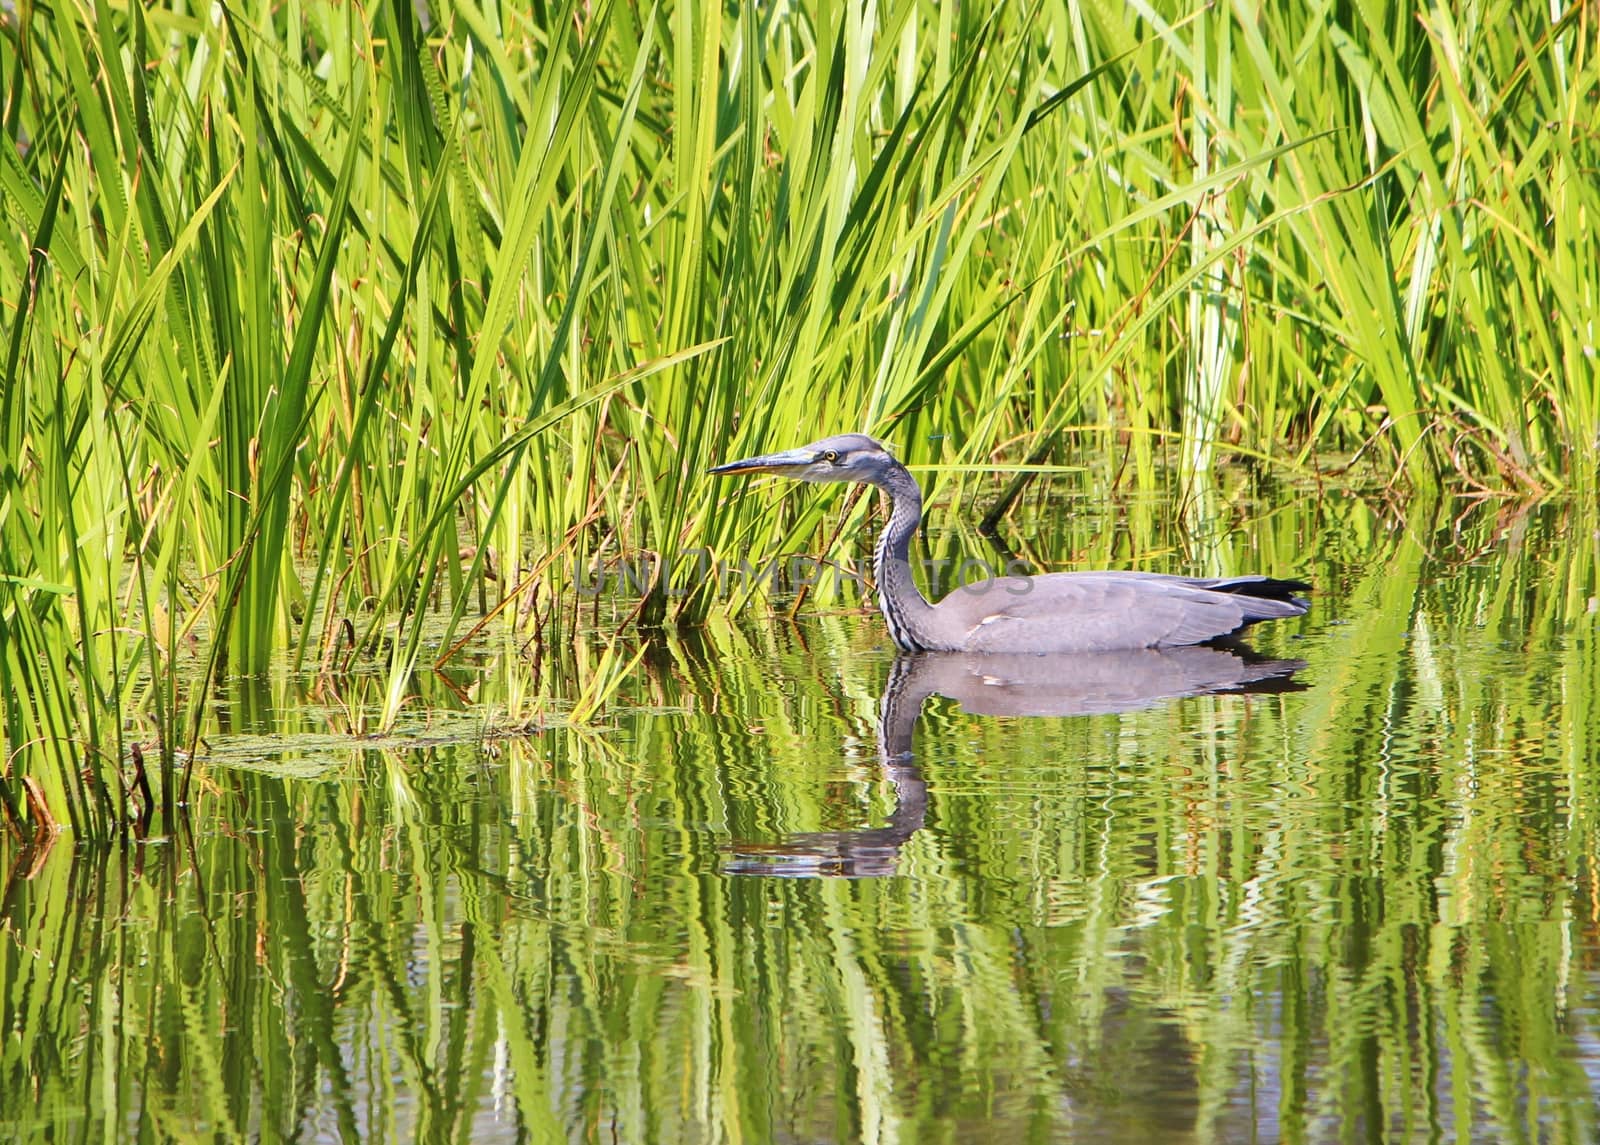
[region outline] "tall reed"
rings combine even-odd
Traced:
[[[1600,410],[1594,335],[1597,307],[1593,7],[1575,3],[1553,16],[1502,0],[1479,5],[1081,7],[1039,2],[985,11],[910,3],[636,7],[605,0],[515,11],[470,4],[184,8],[75,0],[0,14],[0,191],[13,224],[0,242],[6,357],[0,409],[0,631],[7,676],[0,814],[103,832],[181,800],[181,755],[203,729],[208,682],[226,674],[334,665],[350,644],[385,655],[387,723],[418,666],[455,646],[467,620],[495,607],[546,618],[544,639],[563,639],[578,617],[571,569],[650,554],[660,571],[636,616],[647,622],[703,618],[718,602],[677,557],[700,548],[728,557],[815,546],[829,501],[758,510],[699,478],[708,460],[855,427],[891,437],[944,490],[959,467],[1096,457],[1150,489],[1171,462],[1195,479],[1239,455],[1302,471],[1359,452],[1416,488],[1459,480],[1500,490],[1592,489]],[[161,769],[146,801],[132,743]]]

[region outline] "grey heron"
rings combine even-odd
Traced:
[[[1311,589],[1307,583],[1255,574],[1221,578],[1201,578],[1131,571],[1061,572],[1028,577],[1006,576],[965,585],[931,604],[914,582],[908,548],[922,517],[922,493],[911,473],[876,440],[861,434],[843,434],[790,450],[717,465],[709,472],[724,476],[767,472],[806,482],[857,482],[876,486],[888,499],[890,514],[873,556],[879,606],[896,647],[906,652],[943,651],[978,653],[1077,653],[1197,645],[1227,637],[1255,622],[1304,615],[1309,605],[1295,593]]]

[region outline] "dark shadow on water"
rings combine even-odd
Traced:
[[[1305,666],[1305,661],[1264,659],[1238,645],[1143,649],[1068,656],[941,653],[899,654],[893,664],[879,705],[878,752],[880,767],[895,791],[896,805],[884,827],[796,834],[776,844],[734,843],[725,870],[728,874],[800,878],[829,877],[862,878],[894,875],[902,847],[925,824],[928,790],[913,752],[913,733],[925,700],[934,694],[952,699],[969,714],[1004,717],[1066,717],[1123,713],[1182,698],[1221,693],[1254,694],[1298,691],[1305,687],[1292,677]]]

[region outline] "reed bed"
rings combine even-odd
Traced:
[[[825,502],[734,499],[699,476],[707,461],[853,428],[888,436],[948,495],[974,466],[1096,464],[1130,487],[1202,489],[1235,460],[1302,475],[1353,457],[1396,485],[1540,495],[1570,487],[1592,495],[1599,423],[1595,7],[1453,4],[1087,6],[782,3],[743,7],[572,2],[515,10],[472,4],[119,5],[71,1],[0,7],[0,195],[11,223],[0,236],[0,670],[6,674],[0,816],[15,827],[63,824],[96,835],[176,811],[215,681],[276,669],[338,671],[353,653],[377,658],[386,679],[376,723],[392,724],[418,667],[446,658],[486,615],[533,649],[570,639],[580,619],[575,570],[652,556],[648,592],[609,625],[693,623],[730,604],[680,556],[807,551],[867,511],[825,518]],[[598,703],[628,653],[614,646],[582,693]]]

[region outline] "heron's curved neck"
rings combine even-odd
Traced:
[[[874,569],[880,607],[895,645],[905,651],[924,651],[936,647],[931,630],[932,608],[915,583],[909,558],[910,542],[921,520],[922,496],[916,481],[904,467],[896,463],[877,484],[889,502],[890,518],[880,537],[874,556]]]

